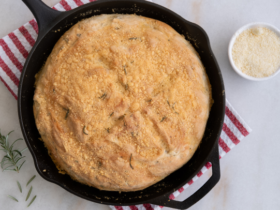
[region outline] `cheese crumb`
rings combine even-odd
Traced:
[[[269,29],[264,27],[259,27],[257,28],[248,29],[242,32],[237,38],[233,46],[232,53],[233,59],[236,66],[244,73],[248,75],[253,77],[260,78],[267,77],[275,73],[280,66],[280,37],[276,33]]]
[[[260,27],[256,27],[258,28],[252,28],[252,33],[257,36],[262,34],[263,33],[263,29]]]

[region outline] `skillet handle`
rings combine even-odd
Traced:
[[[39,29],[39,33],[45,30],[49,24],[53,22],[62,12],[60,12],[49,7],[44,3],[40,0],[22,0],[31,11],[35,17],[36,20],[38,24]]]
[[[211,177],[201,188],[188,198],[181,202],[181,201],[170,200],[168,196],[165,196],[154,199],[149,202],[157,205],[164,206],[179,209],[186,209],[190,207],[204,197],[218,182],[220,178],[220,173],[219,156],[218,145],[216,145],[213,152],[212,153],[209,161],[212,163],[212,175]]]

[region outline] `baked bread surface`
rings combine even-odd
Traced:
[[[42,69],[36,76],[36,86],[33,109],[37,127],[42,139],[58,169],[63,173],[67,173],[74,179],[80,182],[103,190],[118,191],[134,191],[143,189],[161,180],[185,164],[194,154],[203,136],[211,105],[211,88],[204,68],[197,53],[188,41],[165,23],[149,18],[133,15],[99,15],[79,22],[63,35],[57,43]]]

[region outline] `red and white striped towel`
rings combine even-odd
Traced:
[[[17,99],[17,95],[20,76],[25,61],[33,45],[34,45],[38,35],[38,27],[36,22],[34,19],[12,32],[0,40],[0,79],[10,91],[13,96]],[[226,154],[245,137],[251,132],[251,130],[233,108],[227,100],[226,102],[226,113],[222,131],[219,141],[219,153],[221,158]],[[95,1],[96,0],[62,0],[52,8],[61,11],[67,11],[87,3]],[[109,206],[114,210],[158,210],[163,207],[150,204],[141,204],[143,205],[129,206]],[[170,199],[174,199],[183,191],[195,181],[211,167],[211,163],[207,163],[195,177],[188,183],[177,191],[170,195]]]

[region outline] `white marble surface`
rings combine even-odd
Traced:
[[[268,81],[260,82],[250,82],[237,75],[230,66],[227,54],[228,43],[233,33],[240,27],[250,22],[261,21],[270,23],[280,28],[279,0],[231,0],[226,1],[214,0],[155,0],[155,2],[169,8],[185,18],[202,26],[209,35],[212,47],[223,74],[227,98],[251,127],[253,131],[248,137],[221,160],[221,180],[215,188],[199,202],[189,209],[194,210],[199,209],[230,210],[245,209],[249,210],[254,209],[280,209],[280,183],[279,174],[280,170],[278,166],[280,158],[280,81],[280,75]],[[53,210],[60,209],[87,210],[92,209],[109,210],[108,206],[96,204],[77,197],[57,186],[44,180],[38,175],[32,183],[33,193],[38,197],[30,209]],[[24,209],[27,205],[25,197],[28,190],[24,187],[22,195],[17,188],[16,179],[24,186],[29,178],[37,173],[34,166],[30,153],[26,151],[27,161],[20,174],[9,172],[0,172],[0,209]],[[32,15],[21,1],[1,0],[0,15],[0,37],[17,28],[32,18]],[[11,137],[14,139],[22,136],[17,115],[17,102],[0,81],[0,124],[1,132],[6,133],[11,130],[16,130]],[[203,176],[178,198],[182,200],[194,192],[211,175],[208,173]],[[17,197],[20,202],[16,203],[5,196],[11,194]],[[59,0],[43,0],[51,6]],[[24,142],[20,142],[19,146],[24,146]],[[0,151],[0,158],[4,153]]]

